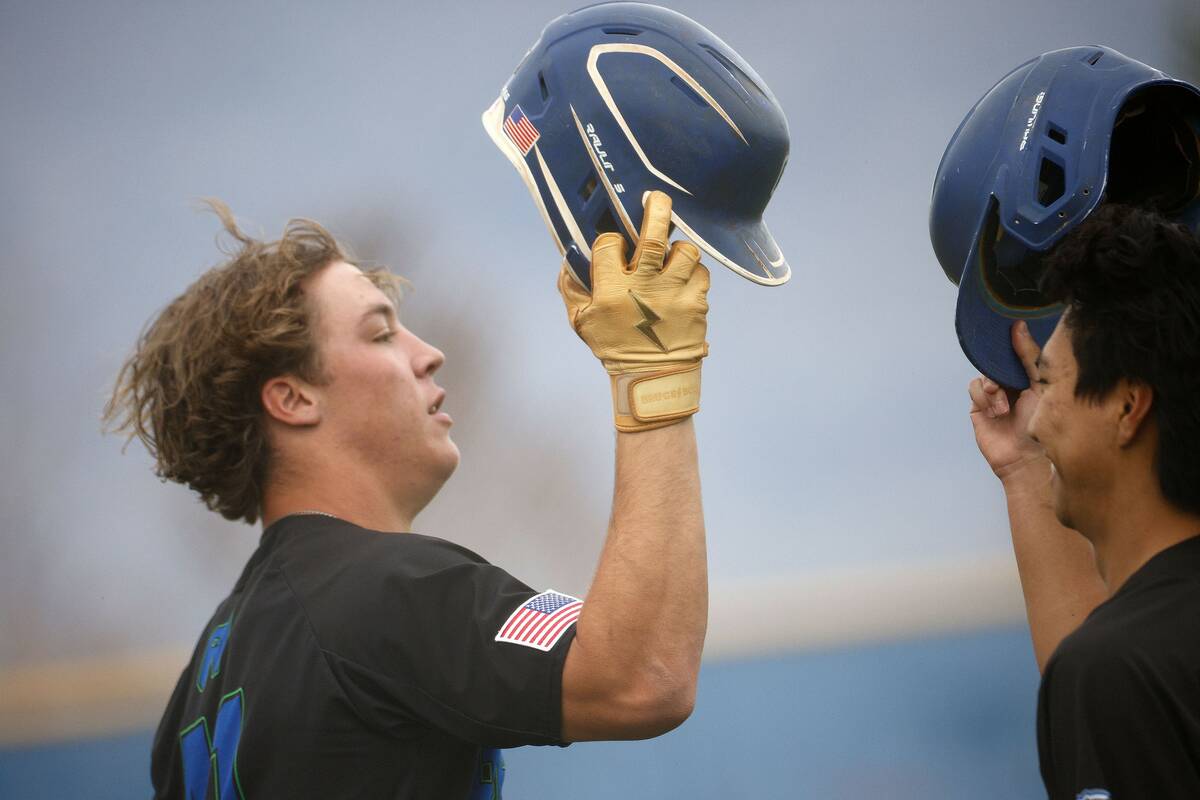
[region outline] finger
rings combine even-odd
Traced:
[[[671,217],[671,199],[664,192],[652,191],[646,200],[639,240],[631,262],[634,268],[661,271],[663,267],[663,257],[666,251]]]
[[[587,306],[592,300],[592,295],[588,294],[588,290],[583,288],[573,272],[569,268],[564,260],[563,266],[558,272],[558,294],[563,295],[563,300],[566,304],[566,314],[571,320],[571,324],[575,325],[575,314],[578,310]]]
[[[697,285],[704,310],[708,311],[708,306],[706,298],[707,293],[710,287],[710,275],[709,270],[701,263],[697,263],[693,269],[692,275],[689,280],[689,285]]]
[[[1038,378],[1038,370],[1037,361],[1040,355],[1041,349],[1033,337],[1025,321],[1020,321],[1013,325],[1011,335],[1013,347],[1026,371],[1031,384],[1036,382]]]
[[[985,376],[981,378],[984,393],[995,416],[1002,416],[1007,413],[1010,409],[1009,399],[1006,392],[1003,387],[991,379]]]
[[[686,282],[691,276],[700,260],[700,252],[696,246],[689,242],[677,241],[670,246],[663,272],[670,272]]]
[[[592,249],[591,270],[591,281],[593,289],[597,286],[597,281],[604,283],[614,275],[626,270],[625,254],[626,250],[626,243],[624,237],[618,233],[610,232],[602,234],[595,239]]]
[[[992,409],[986,391],[984,390],[982,378],[976,378],[969,383],[968,390],[972,403],[971,414],[980,413],[989,418],[995,418],[995,414]]]

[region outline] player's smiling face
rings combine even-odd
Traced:
[[[444,355],[401,325],[391,302],[356,266],[337,261],[318,273],[306,288],[317,312],[315,321],[320,364],[326,383],[320,386],[321,422],[334,446],[345,450],[363,470],[362,480],[374,480],[424,505],[457,467],[460,453],[448,434],[453,421],[441,408],[445,393],[434,381],[434,374],[444,361]]]
[[[1065,315],[1047,342],[1039,360],[1038,380],[1034,387],[1039,397],[1037,408],[1029,424],[1028,433],[1043,446],[1053,466],[1052,489],[1056,516],[1063,525],[1083,530],[1088,528],[1088,518],[1102,512],[1104,500],[1111,487],[1116,445],[1110,402],[1078,398],[1075,393],[1078,371],[1068,323]]]

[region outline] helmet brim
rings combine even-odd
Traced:
[[[702,250],[726,268],[757,284],[775,286],[785,284],[791,277],[790,267],[775,239],[761,219],[730,226],[706,224],[702,221],[686,218],[686,209],[673,208],[672,220],[683,234]]]
[[[1024,320],[1038,345],[1044,346],[1061,317],[1063,307],[1057,303],[1017,309],[1007,307],[987,286],[980,252],[982,236],[971,249],[958,289],[955,324],[960,346],[970,362],[984,375],[1002,385],[1019,391],[1029,387],[1028,374],[1012,346],[1011,333],[1012,325],[1019,320]]]

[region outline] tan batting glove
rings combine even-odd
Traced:
[[[667,252],[671,203],[667,194],[652,191],[647,201],[640,239],[630,263],[625,263],[626,240],[618,233],[602,233],[593,243],[591,265],[592,293],[588,293],[572,276],[564,263],[558,283],[572,326],[608,370],[612,380],[615,425],[619,431],[634,432],[661,427],[686,418],[699,410],[701,359],[709,353],[706,337],[707,292],[711,281],[708,271],[699,261],[700,253],[692,243],[676,241]]]

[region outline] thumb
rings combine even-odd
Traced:
[[[564,261],[558,277],[558,289],[565,303],[570,323],[574,326],[577,315],[591,302],[591,295],[580,284],[568,267],[568,263]]]

